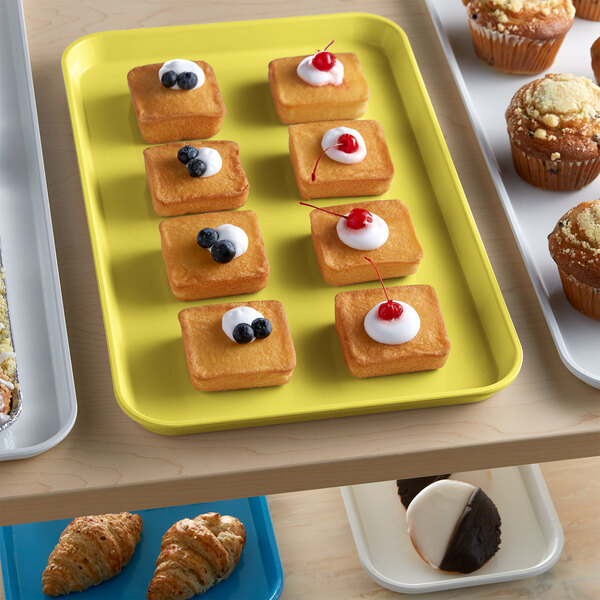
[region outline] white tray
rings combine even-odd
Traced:
[[[517,89],[528,82],[544,75],[512,75],[498,72],[481,61],[474,55],[465,7],[460,0],[425,0],[428,7],[493,178],[560,357],[567,368],[576,376],[593,387],[600,388],[600,360],[598,350],[600,342],[600,322],[584,316],[570,306],[563,293],[557,269],[548,252],[547,237],[560,217],[570,208],[582,202],[600,198],[600,177],[580,191],[567,193],[546,191],[527,184],[516,174],[512,162],[504,112]],[[599,23],[576,18],[549,72],[564,72],[587,77],[595,81],[590,61],[590,46],[600,34]]]
[[[0,432],[0,460],[24,458],[44,452],[58,443],[68,434],[76,419],[76,400],[45,180],[32,81],[22,8],[19,0],[0,0],[0,70],[3,82],[0,98],[0,239],[13,337],[22,396],[21,416]]]
[[[514,580],[538,575],[551,568],[560,556],[565,541],[562,529],[538,465],[527,465],[467,473],[451,476],[481,487],[492,499],[498,508],[502,522],[500,548],[494,557],[479,570],[467,575],[443,573],[431,567],[421,559],[413,547],[406,529],[406,511],[399,498],[395,481],[341,487],[342,494],[360,561],[368,573],[378,584],[395,591],[405,593],[423,593]]]

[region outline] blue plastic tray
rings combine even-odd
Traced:
[[[76,594],[77,600],[140,600],[146,597],[147,587],[152,577],[163,534],[177,520],[212,511],[234,516],[241,520],[246,529],[247,541],[240,562],[229,578],[199,597],[205,600],[274,600],[280,597],[283,587],[283,573],[266,499],[262,497],[249,498],[137,511],[143,518],[142,537],[130,562],[119,575],[99,585]],[[41,577],[49,555],[70,519],[64,519],[37,523],[0,527],[0,557],[6,600],[49,600],[42,592]]]

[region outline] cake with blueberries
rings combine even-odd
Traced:
[[[354,53],[334,53],[327,51],[330,44],[323,50],[312,55],[282,58],[273,60],[269,63],[268,76],[273,101],[278,118],[284,123],[288,124],[341,119],[357,119],[365,113],[369,98],[369,89],[358,58]]]
[[[133,105],[142,136],[146,142],[153,144],[181,140],[202,139],[212,137],[220,131],[226,115],[226,108],[220,92],[214,71],[210,65],[204,61],[192,61],[185,59],[173,59],[163,63],[152,64],[136,67],[128,72],[127,78]]]
[[[291,379],[296,363],[296,356],[283,305],[277,300],[263,300],[209,305],[184,309],[179,314],[186,362],[193,386],[200,391],[217,391],[283,385]]]
[[[172,143],[149,147],[144,150],[146,175],[153,208],[158,216],[169,216],[234,209],[245,205],[249,191],[249,183],[241,163],[238,144],[232,141],[212,141],[194,141],[184,144]]]

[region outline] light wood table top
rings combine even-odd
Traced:
[[[366,3],[346,0],[291,2],[173,2],[166,0],[80,0],[24,0],[25,12],[48,185],[79,407],[78,420],[70,435],[54,449],[30,459],[0,464],[0,524],[57,518],[77,514],[144,508],[260,494],[269,494],[420,475],[600,455],[600,392],[571,376],[558,357],[486,167],[424,5],[419,1],[379,0]],[[60,68],[60,56],[68,43],[87,33],[115,29],[284,16],[365,9],[398,22],[407,32],[480,231],[524,349],[524,364],[519,377],[507,389],[478,404],[362,416],[179,437],[163,437],[147,431],[124,415],[114,400],[103,325],[66,99]]]

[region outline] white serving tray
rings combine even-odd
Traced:
[[[444,573],[433,568],[423,561],[412,546],[406,527],[406,511],[399,498],[395,481],[356,485],[341,488],[342,494],[360,561],[367,572],[378,584],[395,591],[405,593],[424,593],[515,580],[538,575],[551,568],[560,556],[565,541],[562,529],[538,465],[520,466],[451,475],[482,488],[496,504],[502,520],[500,549],[492,559],[480,569],[470,574]]]
[[[569,305],[563,293],[557,269],[548,252],[547,237],[560,217],[570,208],[582,202],[600,198],[600,177],[578,192],[552,192],[539,189],[524,182],[516,173],[513,167],[504,113],[514,93],[525,84],[544,75],[510,75],[494,70],[475,56],[469,31],[466,9],[460,0],[425,0],[479,141],[551,333],[562,361],[573,374],[591,386],[600,388],[600,323],[581,314]],[[547,72],[564,72],[587,77],[595,81],[591,66],[590,47],[600,33],[600,23],[576,18],[573,27],[567,35],[554,64]]]
[[[0,238],[14,345],[22,395],[21,415],[0,432],[0,461],[29,457],[45,451],[57,444],[68,434],[76,419],[76,400],[45,179],[32,80],[22,7],[19,0],[0,0],[0,70],[3,82],[0,98]]]

